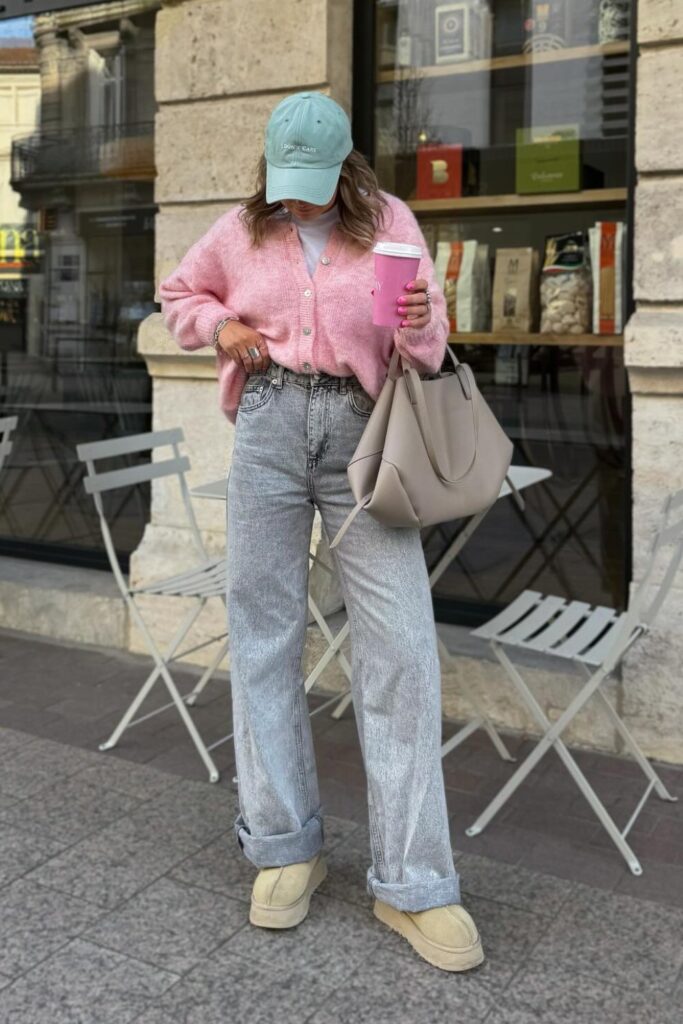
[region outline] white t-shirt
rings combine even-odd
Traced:
[[[336,203],[331,209],[311,220],[303,220],[291,214],[291,221],[296,226],[302,245],[309,274],[312,276],[317,263],[327,244],[333,225],[340,219],[338,206]]]

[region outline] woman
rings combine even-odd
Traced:
[[[426,244],[413,213],[401,199],[379,189],[372,169],[353,146],[349,120],[341,107],[323,93],[302,91],[277,104],[268,122],[255,195],[219,217],[158,288],[166,324],[184,350],[213,344],[217,354],[221,407],[236,426],[227,500],[228,615],[231,641],[231,681],[240,812],[234,822],[235,835],[247,858],[260,868],[253,887],[250,921],[259,927],[288,928],[305,919],[312,892],[325,876],[323,821],[301,662],[306,634],[309,548],[314,511],[318,507],[327,537],[332,539],[355,503],[345,472],[385,378],[394,344],[421,373],[438,372],[444,357],[449,324]],[[425,960],[448,971],[465,970],[483,961],[481,942],[473,920],[460,903],[459,881],[452,858],[441,758],[441,679],[431,595],[419,529],[387,528],[364,511],[353,520],[334,555],[351,627],[352,695],[367,778],[372,861],[366,878],[377,918],[404,936]],[[381,239],[419,244],[423,253],[416,279],[407,280],[399,304],[403,325],[395,330],[372,325],[373,244]]]

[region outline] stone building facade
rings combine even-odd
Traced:
[[[353,0],[250,0],[164,0],[157,17],[155,86],[156,96],[156,281],[161,280],[218,215],[253,191],[253,177],[268,116],[275,104],[291,92],[311,87],[329,93],[350,112],[352,91]],[[683,143],[680,128],[680,97],[683,87],[683,13],[679,0],[638,0],[635,238],[635,311],[626,328],[625,357],[632,396],[633,530],[634,587],[643,574],[656,515],[667,492],[683,483],[683,465],[680,457],[683,416]],[[153,380],[153,430],[182,423],[191,460],[190,485],[227,475],[234,431],[218,408],[212,351],[182,352],[165,329],[160,314],[151,314],[139,330],[138,349]],[[683,577],[681,573],[655,630],[638,645],[609,689],[613,700],[647,754],[674,762],[683,762],[683,686],[679,669],[683,654]],[[443,704],[446,717],[460,719],[468,716],[467,688],[475,687],[480,701],[500,726],[534,731],[490,657],[471,646],[463,629],[455,639],[462,652],[443,674]],[[161,482],[153,488],[151,517],[130,565],[134,580],[184,568],[195,558],[177,494]],[[62,635],[144,649],[110,591],[98,594],[97,635],[84,636],[82,615],[62,618]],[[532,660],[527,673],[549,718],[555,717],[573,695],[575,679],[557,672],[557,665]],[[606,750],[620,750],[619,740],[595,703],[578,716],[569,740]],[[198,500],[197,511],[209,550],[221,552],[225,539],[224,503]],[[146,609],[156,635],[170,637],[181,611],[177,603],[154,599]],[[16,609],[27,599],[20,583],[0,579],[0,607],[19,628],[28,628]],[[224,606],[217,600],[201,620],[196,639],[217,635],[223,625]],[[339,608],[339,590],[313,574],[313,585],[325,610]],[[308,662],[322,649],[317,629],[311,627],[307,651]],[[320,683],[332,689],[342,687],[343,679],[330,666]],[[326,556],[318,528],[319,554]],[[197,658],[206,662],[210,647]]]

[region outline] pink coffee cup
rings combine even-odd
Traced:
[[[397,312],[398,298],[403,294],[406,284],[416,277],[422,252],[419,246],[395,242],[378,242],[374,247],[375,285],[373,293],[373,324],[382,326],[399,327],[405,317]]]

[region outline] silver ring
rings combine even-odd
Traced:
[[[260,352],[258,348],[254,347],[249,347],[247,350],[252,359],[256,359],[260,356]]]
[[[426,290],[426,303],[428,307],[430,307],[432,302],[431,293],[428,287]]]

